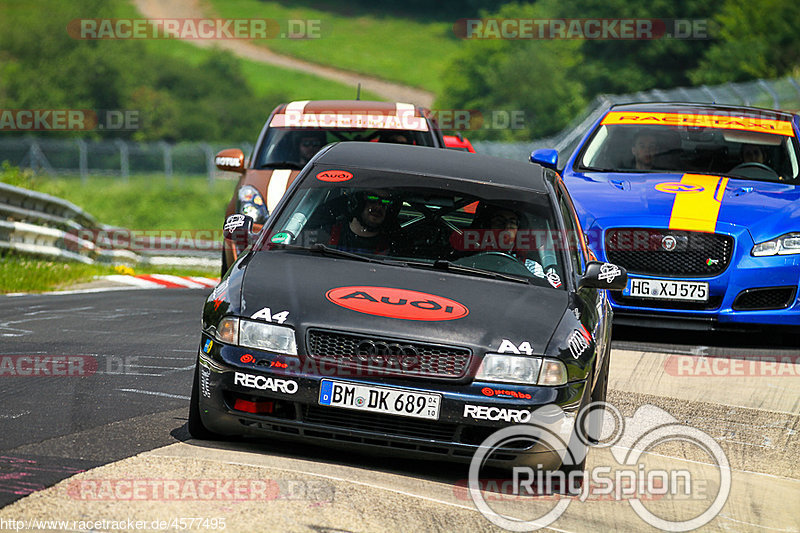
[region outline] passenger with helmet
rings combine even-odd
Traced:
[[[340,249],[352,251],[364,251],[374,253],[387,253],[391,244],[391,230],[394,226],[399,208],[399,202],[391,195],[384,190],[357,191],[350,202],[349,219],[341,220],[335,223],[331,229],[329,243]]]
[[[520,240],[518,234],[519,229],[528,226],[529,222],[521,213],[504,206],[482,203],[477,208],[475,217],[471,226],[483,234],[479,239],[482,252],[498,252],[507,254],[517,259],[536,277],[549,279],[558,272],[551,266],[557,263],[554,253],[554,245],[550,242],[537,242],[537,238],[541,241],[541,234],[548,240],[549,234],[545,227],[533,229],[545,231],[532,232],[534,238],[522,239],[529,243],[530,249],[519,245]]]

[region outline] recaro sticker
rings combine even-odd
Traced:
[[[347,181],[353,178],[353,174],[351,172],[340,170],[328,170],[318,173],[316,176],[316,178],[322,181],[329,182],[340,182]]]
[[[467,307],[454,300],[431,294],[410,290],[384,287],[362,286],[351,286],[332,289],[326,293],[326,298],[333,303],[356,312],[385,317],[405,320],[438,321],[459,319],[468,315],[469,311]]]

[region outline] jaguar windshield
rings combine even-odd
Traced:
[[[623,172],[680,172],[721,174],[743,178],[769,181],[798,183],[800,175],[797,140],[790,122],[757,118],[657,113],[634,113],[612,112],[607,115],[595,131],[592,138],[578,160],[578,169],[584,171]]]

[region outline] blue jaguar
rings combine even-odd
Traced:
[[[738,328],[747,325],[800,325],[800,152],[798,145],[800,118],[795,114],[755,108],[683,103],[624,104],[612,107],[594,124],[564,165],[563,178],[574,201],[589,245],[598,258],[625,267],[630,275],[623,291],[608,291],[619,324],[707,329]],[[531,161],[553,168],[559,167],[557,151],[544,149],[532,152]]]

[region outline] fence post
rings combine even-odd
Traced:
[[[52,167],[42,151],[40,146],[35,138],[31,138],[29,148],[28,154],[24,157],[20,163],[20,167],[26,167],[31,168],[34,172],[43,169],[48,173],[54,175],[56,174],[55,169]],[[28,162],[26,166],[26,161]]]
[[[206,161],[207,172],[209,189],[213,189],[214,185],[215,175],[214,152],[210,145],[206,143],[201,143],[200,146],[204,153]]]
[[[710,99],[712,104],[716,104],[717,103],[717,99],[714,93],[713,92],[707,85],[704,84],[700,86],[700,88]]]
[[[79,153],[79,168],[81,181],[82,185],[86,185],[88,180],[88,152],[87,143],[82,139],[76,139],[76,144],[78,145]]]
[[[758,84],[772,97],[773,101],[773,109],[780,109],[780,102],[779,98],[777,94],[769,84],[763,79],[759,79]]]
[[[120,167],[121,175],[124,181],[128,183],[129,174],[130,170],[129,165],[129,151],[128,147],[126,143],[120,139],[116,139],[114,142],[117,146],[119,150],[120,154]]]
[[[164,170],[167,181],[169,185],[172,185],[173,171],[172,151],[172,147],[168,143],[164,141],[160,141],[159,144],[163,152],[163,156]]]
[[[787,78],[791,85],[800,93],[800,85],[792,76],[788,76]]]
[[[741,90],[738,84],[729,82],[728,85],[733,92],[740,98],[745,106],[751,106],[751,101],[747,95],[747,93]]]

